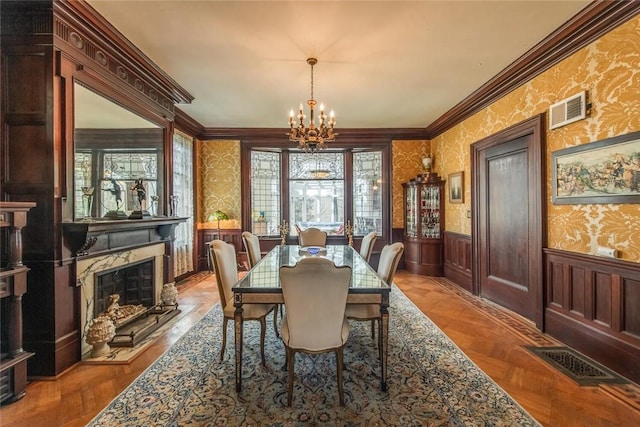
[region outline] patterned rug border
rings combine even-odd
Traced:
[[[385,422],[385,418],[378,418],[379,425],[422,425],[422,421],[429,420],[429,425],[434,425],[438,416],[443,417],[437,425],[475,425],[481,415],[487,422],[499,425],[517,420],[519,425],[539,425],[521,406],[490,378],[453,343],[398,287],[394,285],[391,299],[392,317],[408,329],[407,333],[390,336],[390,343],[400,340],[409,351],[401,356],[410,358],[421,373],[420,378],[410,378],[429,390],[430,396],[419,395],[419,398],[442,399],[444,413],[417,419],[411,410],[411,419],[403,418],[400,410],[398,424]],[[212,377],[209,370],[233,367],[231,350],[222,364],[218,363],[219,343],[212,343],[206,339],[207,333],[214,337],[221,335],[221,310],[217,303],[209,312],[148,368],[90,422],[90,426],[115,425],[135,425],[141,422],[156,425],[178,425],[176,418],[189,411],[184,405],[197,388]],[[259,365],[248,369],[245,362],[244,383],[251,381],[250,376],[261,374]],[[463,392],[460,385],[453,382],[451,370],[466,381]],[[173,393],[156,393],[158,383],[165,384]],[[235,399],[241,403],[250,404],[243,398],[242,394],[235,396],[223,396],[227,401]],[[429,345],[437,345],[439,352],[429,352],[425,341],[429,341]],[[368,337],[368,327],[362,325],[359,334]],[[384,394],[379,405],[393,399],[388,394]],[[348,401],[347,405],[359,406],[362,402]],[[250,327],[245,326],[245,337],[251,335]],[[224,384],[225,379],[219,379],[223,386],[233,387],[233,384]],[[401,401],[393,407],[399,411],[402,406]],[[286,407],[277,408],[277,412],[287,412]],[[395,312],[396,307],[402,304],[402,311]],[[189,352],[187,348],[198,348],[197,352]],[[299,415],[293,414],[295,420],[300,421]],[[363,365],[373,365],[370,360]],[[175,385],[178,376],[179,388]],[[320,413],[313,416],[328,416]],[[417,315],[422,322],[415,321]],[[245,349],[250,342],[245,341]],[[247,369],[252,370],[247,377]],[[264,425],[259,421],[254,425]],[[367,322],[354,322],[360,325]],[[274,332],[267,330],[268,335]]]

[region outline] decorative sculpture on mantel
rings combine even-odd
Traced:
[[[110,186],[111,187],[103,188],[103,191],[106,191],[110,193],[114,196],[116,205],[116,209],[108,211],[104,216],[105,218],[114,219],[127,219],[126,214],[122,211],[120,209],[122,202],[122,197],[121,195],[122,191],[120,186],[114,178],[109,178]]]
[[[137,208],[129,215],[129,219],[146,219],[152,217],[146,209],[146,189],[142,178],[139,178],[134,181],[133,187],[131,187],[131,191],[136,193],[137,201]]]

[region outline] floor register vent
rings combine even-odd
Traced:
[[[576,382],[581,386],[593,386],[601,383],[618,384],[630,383],[629,381],[612,371],[591,359],[568,347],[543,347],[527,346],[528,349],[558,370],[562,372]]]
[[[549,109],[549,129],[554,129],[585,118],[587,109],[586,100],[586,90],[579,93],[552,105]]]

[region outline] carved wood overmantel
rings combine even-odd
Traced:
[[[173,251],[174,230],[179,223],[187,221],[188,217],[164,217],[151,219],[133,220],[102,220],[70,222],[63,223],[63,243],[76,259],[103,255],[137,248],[163,242],[165,243],[165,258],[171,259]],[[163,282],[167,283],[173,281],[173,268],[168,268],[174,264],[170,261],[164,270]]]

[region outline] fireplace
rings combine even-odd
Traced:
[[[164,242],[152,245],[108,254],[100,256],[78,259],[76,274],[78,285],[81,289],[81,308],[80,313],[82,329],[82,354],[84,359],[89,358],[92,347],[86,343],[86,337],[89,326],[93,318],[107,309],[110,295],[118,293],[120,297],[119,305],[131,304],[136,305],[141,304],[148,308],[141,322],[151,320],[150,316],[155,316],[161,314],[157,309],[163,286],[163,270],[165,250]],[[134,346],[140,335],[134,338],[131,333],[138,331],[143,327],[129,324],[123,326],[116,331],[117,335],[110,345],[123,346]]]
[[[173,266],[173,245],[175,225],[185,221],[186,217],[159,217],[150,219],[134,220],[106,220],[69,222],[63,223],[64,249],[75,261],[75,284],[80,290],[79,309],[82,359],[90,357],[92,346],[86,343],[87,332],[92,321],[96,315],[102,313],[108,306],[109,296],[117,293],[120,297],[119,305],[142,305],[147,308],[142,320],[148,323],[164,321],[168,318],[162,314],[167,310],[175,315],[180,312],[175,306],[164,306],[160,304],[163,285],[174,281]],[[124,346],[135,346],[136,342],[132,335],[132,325],[121,325],[116,332],[123,335]],[[104,289],[96,291],[98,285]],[[140,331],[139,325],[133,329]],[[136,332],[137,338],[142,335]]]
[[[145,307],[153,307],[156,303],[154,292],[154,258],[151,259],[133,263],[96,273],[96,283],[94,293],[94,317],[102,313],[108,308],[112,295],[119,294],[119,305],[141,305]]]

